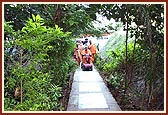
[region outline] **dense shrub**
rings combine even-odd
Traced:
[[[32,18],[29,18],[24,26],[21,31],[14,31],[11,27],[9,22],[5,22],[4,27],[5,40],[4,43],[4,77],[4,108],[7,112],[7,110],[18,111],[18,110],[25,111],[40,111],[59,110],[63,110],[62,106],[59,101],[59,99],[62,95],[61,91],[63,85],[67,84],[67,77],[70,72],[72,72],[76,64],[72,61],[71,54],[73,50],[72,49],[74,45],[71,37],[71,33],[67,33],[63,32],[61,28],[59,28],[56,24],[55,28],[52,28],[44,26],[44,19],[39,16],[32,15]]]

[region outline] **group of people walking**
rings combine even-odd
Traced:
[[[98,51],[96,46],[97,45],[91,42],[93,41],[89,40],[88,42],[88,39],[84,39],[86,40],[82,42],[82,41],[77,42],[76,47],[74,51],[74,57],[75,59],[78,63],[79,66],[81,62],[84,63],[88,63],[88,60],[86,59],[86,55],[89,55],[89,63],[94,63],[95,59],[95,54],[99,52]]]

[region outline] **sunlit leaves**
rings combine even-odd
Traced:
[[[33,111],[40,110],[52,110],[56,107],[62,110],[62,106],[59,103],[59,98],[62,94],[60,93],[61,89],[59,86],[61,86],[66,83],[66,77],[68,73],[73,69],[69,67],[70,54],[73,47],[72,41],[70,38],[70,32],[65,33],[61,30],[64,30],[57,25],[52,28],[43,26],[44,20],[38,15],[32,15],[32,17],[27,20],[25,25],[21,31],[14,31],[10,25],[7,22],[5,26],[5,30],[8,34],[12,32],[11,36],[16,35],[15,41],[16,49],[15,49],[18,53],[16,58],[16,62],[10,62],[12,63],[6,62],[10,67],[11,71],[5,71],[5,74],[10,76],[6,76],[5,81],[6,79],[5,86],[5,98],[9,98],[9,95],[12,100],[14,98],[11,96],[10,90],[14,91],[16,87],[20,85],[21,79],[23,84],[23,103],[19,103],[15,105],[15,107],[11,106],[6,100],[5,107],[6,110],[29,110]],[[13,56],[14,54],[10,54]]]

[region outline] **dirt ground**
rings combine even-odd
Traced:
[[[68,77],[68,81],[66,85],[62,88],[62,92],[63,96],[60,98],[60,102],[63,108],[63,111],[66,111],[67,109],[69,98],[71,90],[71,88],[73,81],[74,72],[73,72],[69,74]]]

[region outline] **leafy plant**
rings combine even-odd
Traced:
[[[109,78],[109,83],[112,84],[113,87],[117,90],[118,90],[120,86],[120,82],[123,82],[119,80],[121,79],[116,75],[113,76],[112,73]]]
[[[72,66],[74,65],[71,60],[71,54],[73,46],[73,43],[70,36],[70,32],[64,33],[56,24],[54,28],[44,26],[44,19],[39,16],[41,15],[32,15],[32,18],[27,19],[25,26],[19,31],[14,31],[11,26],[7,23],[5,23],[5,33],[9,36],[16,38],[13,40],[14,44],[10,44],[4,46],[9,46],[9,48],[14,45],[17,52],[16,60],[12,57],[16,55],[11,51],[11,63],[7,62],[6,63],[10,69],[5,71],[5,103],[4,103],[6,111],[10,110],[19,111],[17,110],[24,111],[40,111],[47,110],[45,111],[56,110],[62,110],[64,109],[61,104],[60,101],[62,86],[67,83],[67,78],[69,72],[73,71]],[[14,91],[15,93],[17,88],[18,90],[17,95],[14,96]],[[7,54],[9,50],[5,50],[5,54]],[[12,99],[13,107],[10,102]],[[7,56],[4,58],[7,60]],[[7,42],[11,40],[4,41]]]

